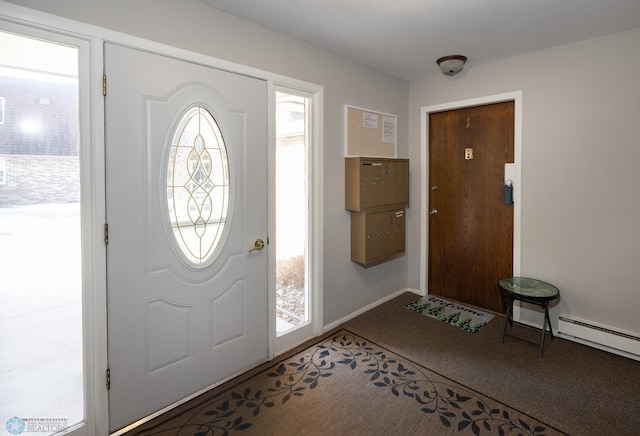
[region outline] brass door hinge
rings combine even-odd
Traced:
[[[106,96],[107,94],[107,78],[106,74],[103,74],[103,96]]]
[[[110,390],[111,380],[110,369],[107,369],[106,372],[106,386],[107,390]]]
[[[104,228],[104,239],[105,245],[108,245],[109,241],[109,234],[108,223],[105,223]]]

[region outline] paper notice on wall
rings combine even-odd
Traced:
[[[505,163],[504,176],[504,182],[506,186],[508,184],[510,187],[516,179],[516,167],[515,163]]]
[[[383,117],[382,142],[386,144],[396,144],[396,116],[390,116],[384,115]]]
[[[397,129],[397,116],[351,106],[345,105],[345,156],[391,157],[396,157]]]
[[[377,129],[378,127],[378,115],[376,114],[364,112],[363,115],[363,127]]]

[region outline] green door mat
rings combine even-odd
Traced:
[[[448,323],[470,332],[475,333],[487,324],[490,320],[494,318],[494,315],[469,307],[453,302],[432,296],[427,295],[405,306],[406,308]]]

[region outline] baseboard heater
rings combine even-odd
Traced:
[[[564,315],[559,315],[558,330],[559,336],[614,353],[640,361],[640,335],[638,334],[606,326]]]

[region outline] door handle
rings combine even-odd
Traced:
[[[438,213],[437,209],[433,208],[435,209],[431,209],[429,213],[429,219],[431,220],[433,216],[437,215]]]
[[[263,240],[261,239],[256,239],[255,243],[254,241],[254,246],[249,249],[248,252],[251,252],[261,250],[264,248],[265,244]]]

